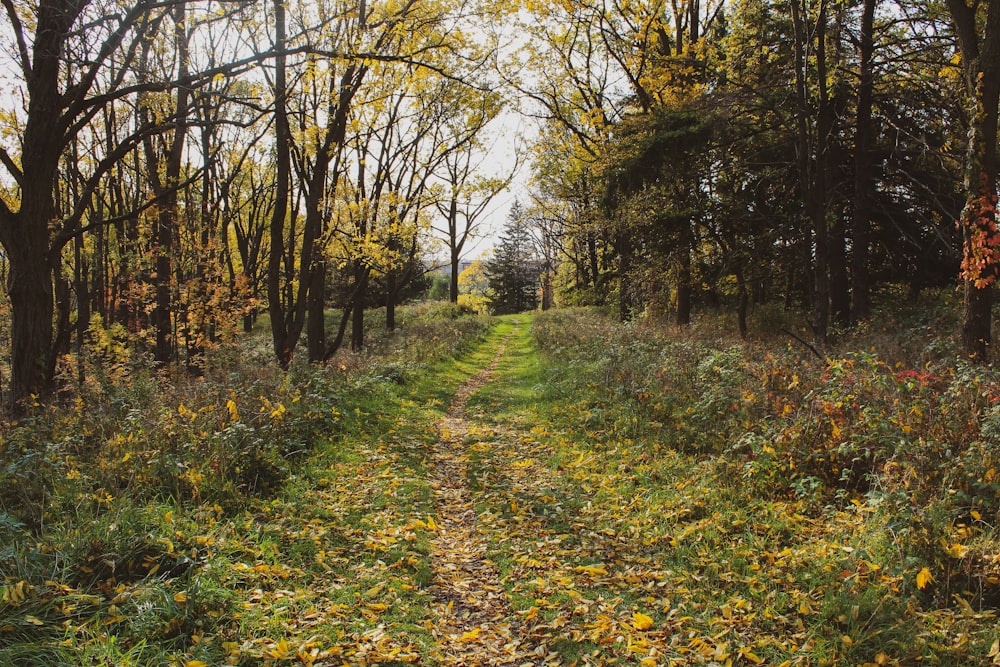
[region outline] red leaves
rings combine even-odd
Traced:
[[[958,224],[965,230],[964,256],[961,265],[961,277],[966,280],[972,282],[977,289],[984,289],[994,283],[1000,270],[1000,231],[997,227],[997,196],[985,171],[981,176],[980,195],[968,202]]]

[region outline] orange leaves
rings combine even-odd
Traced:
[[[980,195],[968,201],[959,223],[964,232],[963,257],[961,265],[961,277],[973,283],[976,288],[983,289],[994,283],[1000,270],[1000,231],[997,227],[997,196],[990,188],[988,178],[984,171],[981,177]]]

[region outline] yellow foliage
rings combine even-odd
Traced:
[[[633,614],[632,624],[635,629],[641,631],[647,630],[652,627],[654,622],[652,618],[649,616],[640,612],[637,612]]]

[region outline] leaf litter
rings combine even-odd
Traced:
[[[471,395],[492,380],[494,372],[506,349],[506,338],[490,364],[460,386],[447,413],[438,423],[439,439],[431,452],[432,470],[431,486],[434,490],[436,514],[439,518],[432,543],[434,577],[431,587],[435,619],[432,632],[438,641],[435,657],[444,665],[491,666],[519,665],[537,655],[527,649],[519,635],[518,618],[511,613],[509,601],[500,583],[497,567],[487,558],[487,544],[481,532],[473,496],[468,483],[466,442],[473,430],[466,419],[465,407]]]

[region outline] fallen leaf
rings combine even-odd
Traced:
[[[635,629],[641,631],[647,630],[652,627],[654,622],[652,618],[649,616],[640,612],[635,612],[633,616],[632,624]]]

